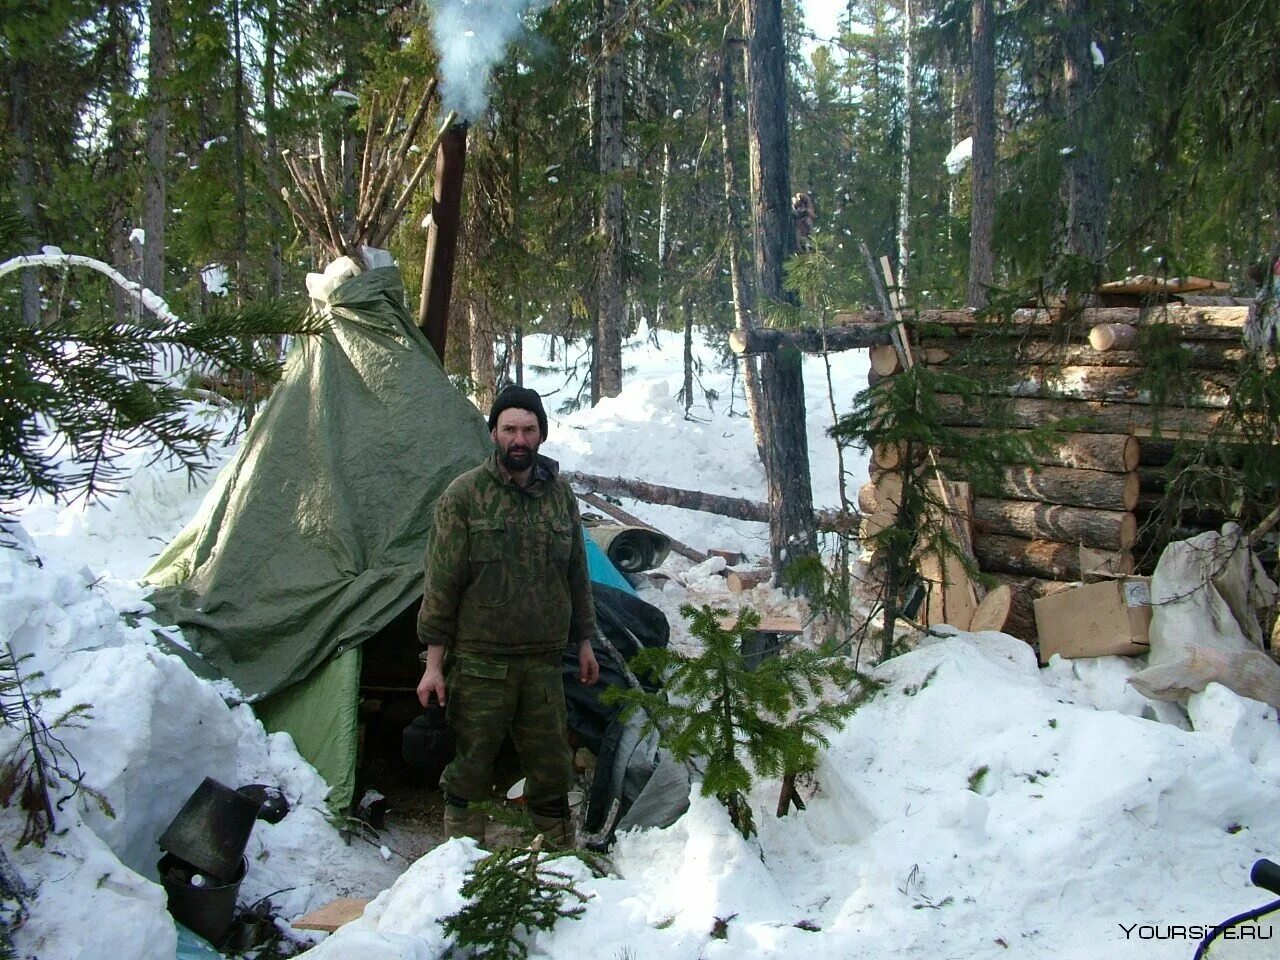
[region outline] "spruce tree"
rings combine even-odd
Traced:
[[[724,626],[725,609],[684,605],[680,613],[690,621],[689,633],[703,644],[697,656],[668,648],[646,648],[629,662],[636,674],[662,678],[664,693],[637,689],[607,691],[604,700],[644,710],[663,743],[679,760],[705,762],[701,794],[715,797],[727,807],[732,822],[746,838],[756,833],[747,796],[754,776],[775,777],[813,769],[818,747],[829,744],[824,730],[838,727],[877,688],[873,682],[855,672],[844,660],[806,649],[785,650],[765,659],[755,670],[749,669],[742,647],[760,625],[759,614],[747,607],[740,611],[733,626]],[[859,691],[850,699],[834,700],[831,695],[856,685]]]

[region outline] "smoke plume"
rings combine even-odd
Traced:
[[[432,31],[440,59],[442,105],[445,110],[457,110],[461,118],[471,120],[477,119],[486,107],[491,70],[505,57],[509,44],[524,32],[522,19],[527,12],[542,8],[549,0],[426,0],[432,14]]]

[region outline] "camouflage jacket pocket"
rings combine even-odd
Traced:
[[[497,680],[506,680],[509,664],[467,654],[460,654],[457,659],[456,670],[460,676]]]
[[[550,526],[548,534],[548,551],[549,559],[553,565],[562,568],[566,568],[571,558],[573,530],[569,524],[556,522]]]
[[[504,527],[472,528],[471,533],[471,555],[472,581],[467,594],[468,601],[483,607],[495,607],[504,605],[510,600],[513,589],[511,573],[509,566],[510,553],[507,532]]]

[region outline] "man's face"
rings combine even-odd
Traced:
[[[508,408],[501,412],[491,436],[498,449],[499,462],[510,472],[517,473],[527,470],[532,466],[541,441],[541,432],[537,417],[533,412],[519,408]]]

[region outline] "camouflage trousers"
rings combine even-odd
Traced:
[[[487,800],[492,793],[494,761],[509,731],[512,737],[526,781],[525,798],[533,807],[565,797],[572,779],[572,758],[567,739],[567,711],[562,680],[560,652],[555,653],[498,657],[460,653],[451,657],[446,672],[447,701],[446,716],[456,735],[456,756],[442,773],[441,784],[447,793],[468,801]]]

